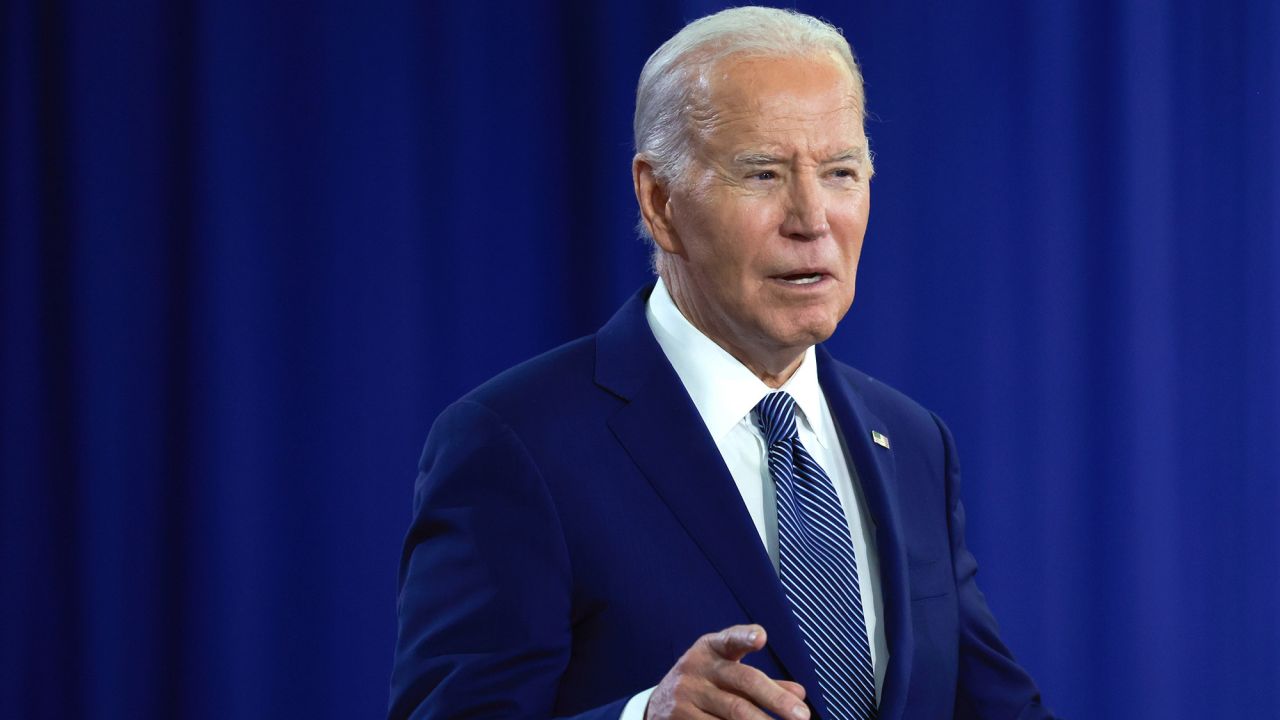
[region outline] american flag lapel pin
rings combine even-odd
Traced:
[[[889,449],[890,445],[888,437],[878,431],[872,430],[871,432],[871,436],[874,443],[884,448]]]

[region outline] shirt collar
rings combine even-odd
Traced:
[[[663,282],[659,278],[647,303],[646,318],[661,348],[677,373],[714,440],[718,442],[740,422],[747,420],[753,408],[765,395],[773,391],[740,362],[689,322],[675,305]],[[792,395],[799,409],[799,421],[807,424],[826,448],[824,429],[829,420],[817,374],[815,349],[811,346],[806,351],[799,368],[781,388]]]

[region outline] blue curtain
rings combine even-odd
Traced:
[[[395,624],[395,575],[418,453],[432,418],[452,399],[507,366],[595,328],[649,276],[629,182],[630,120],[635,80],[648,53],[686,21],[721,7],[719,2],[485,3],[8,0],[0,10],[0,219],[0,389],[0,716],[39,718],[351,718],[384,712]],[[1280,698],[1280,232],[1280,9],[1272,2],[884,3],[800,2],[846,30],[865,67],[878,172],[857,301],[831,346],[836,354],[905,391],[946,417],[960,443],[979,578],[1014,650],[1060,713],[1075,718],[1273,717]]]

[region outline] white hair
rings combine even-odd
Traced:
[[[662,45],[650,56],[640,74],[633,125],[635,149],[652,166],[655,178],[667,184],[683,176],[690,160],[693,129],[692,116],[704,103],[708,75],[717,63],[731,56],[761,56],[806,57],[829,54],[846,66],[851,74],[859,113],[864,111],[863,80],[851,48],[839,29],[820,19],[791,10],[751,6],[727,9],[691,22]]]

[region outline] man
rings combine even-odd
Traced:
[[[631,299],[599,332],[532,360],[493,379],[446,410],[434,424],[423,454],[401,572],[400,629],[392,691],[391,717],[636,718],[1033,718],[1046,717],[1033,682],[1013,661],[973,580],[977,565],[965,547],[955,454],[949,432],[937,418],[907,398],[829,356],[820,346],[850,307],[868,213],[872,164],[863,125],[863,88],[854,56],[838,30],[803,14],[741,7],[693,22],[654,53],[642,73],[637,98],[634,182],[644,229],[654,243],[659,282]]]

